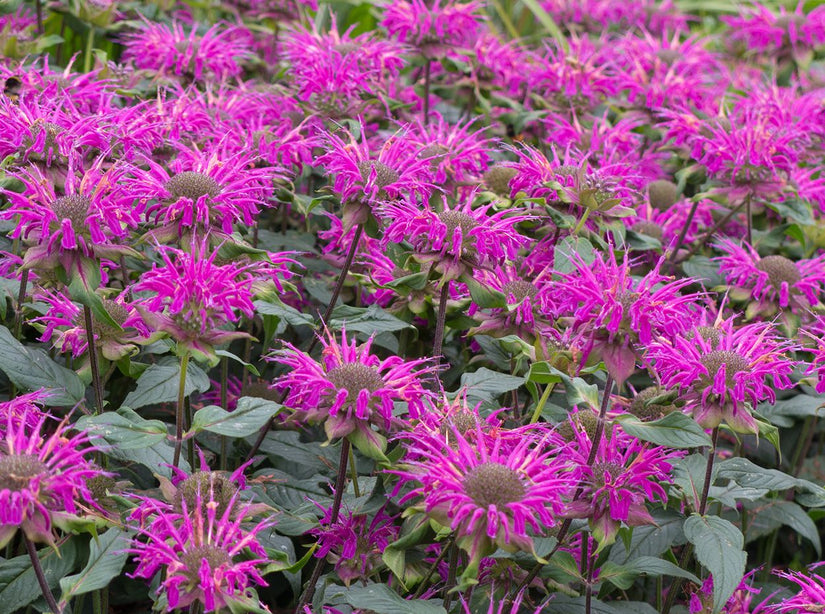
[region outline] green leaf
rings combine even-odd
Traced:
[[[667,550],[676,543],[683,541],[683,535],[682,526],[684,522],[683,516],[677,513],[669,511],[660,511],[653,514],[656,524],[633,527],[628,544],[618,541],[610,550],[608,560],[620,564],[624,564],[635,558],[650,557],[656,557]]]
[[[243,360],[238,356],[232,353],[225,350],[216,350],[215,353],[218,356],[224,357],[232,360],[239,363],[245,367],[245,369],[257,377],[260,377],[260,373],[258,369],[252,364]]]
[[[759,507],[749,509],[749,519],[746,532],[746,541],[749,543],[772,532],[781,526],[786,525],[811,542],[820,558],[822,553],[820,536],[817,527],[802,507],[793,502],[780,499],[764,501]]]
[[[565,381],[567,402],[573,405],[587,405],[597,412],[600,408],[599,395],[599,388],[594,384],[589,384],[582,378],[576,377]]]
[[[466,387],[468,397],[473,397],[479,400],[493,401],[502,394],[516,389],[522,385],[525,381],[524,377],[517,376],[501,373],[483,367],[474,372],[461,374],[461,389]]]
[[[574,262],[574,256],[576,256],[586,263],[592,263],[595,258],[595,251],[593,245],[586,239],[579,237],[567,236],[556,245],[554,252],[555,264],[554,270],[559,273],[571,273],[577,266]]]
[[[656,614],[656,609],[647,603],[631,601],[623,602],[617,601],[606,603],[596,599],[592,599],[590,613],[595,614]],[[555,595],[541,608],[541,614],[582,614],[586,613],[585,604],[585,597],[574,597],[562,595]]]
[[[719,612],[733,593],[744,575],[747,556],[743,550],[744,538],[738,528],[728,521],[716,516],[702,516],[694,514],[685,520],[684,532],[687,539],[695,546],[696,558],[714,577],[714,614]]]
[[[446,614],[446,610],[441,604],[441,600],[406,600],[393,591],[389,586],[382,584],[371,584],[366,586],[349,587],[342,592],[334,596],[341,597],[352,607],[360,609],[383,613],[402,614]]]
[[[561,31],[551,16],[542,6],[537,0],[523,0],[524,5],[527,7],[537,20],[555,40],[562,49],[568,50],[568,46],[567,39]]]
[[[344,305],[334,308],[329,325],[332,329],[341,329],[345,327],[348,332],[358,332],[369,334],[384,332],[394,332],[408,328],[414,328],[411,324],[400,319],[374,304],[366,308],[360,308]]]
[[[746,458],[736,457],[721,462],[717,464],[718,469],[717,478],[731,480],[743,487],[780,491],[796,487],[800,481],[794,477],[775,469],[769,469],[758,466]]]
[[[599,570],[599,580],[608,581],[624,591],[631,587],[638,576],[645,575],[656,577],[665,575],[686,578],[697,584],[701,584],[701,580],[691,573],[668,561],[656,557],[644,556],[633,559],[627,563],[620,565],[610,561],[605,562]]]
[[[0,325],[0,368],[18,388],[33,391],[43,388],[50,393],[48,403],[53,406],[75,406],[85,398],[86,387],[76,373],[58,364],[49,358],[48,354],[42,350],[25,346],[15,339],[7,327]]]
[[[527,381],[542,384],[558,383],[564,380],[568,379],[566,375],[554,367],[547,361],[532,363],[527,376]]]
[[[59,582],[62,592],[60,604],[64,609],[69,600],[79,595],[106,587],[112,579],[120,575],[129,555],[128,548],[133,533],[116,528],[111,528],[97,539],[92,539],[90,543],[90,552],[87,564],[79,574],[63,577]]]
[[[246,437],[257,432],[274,416],[282,409],[282,405],[273,401],[251,397],[241,397],[238,401],[236,409],[230,412],[216,406],[207,406],[195,412],[190,433],[196,433],[202,431],[209,431],[220,435],[232,437]]]
[[[0,614],[15,614],[23,610],[30,604],[41,596],[41,590],[28,555],[24,555],[0,562]],[[58,585],[59,580],[68,574],[73,570],[77,557],[77,550],[73,539],[60,545],[59,550],[47,547],[40,549],[38,553],[48,585],[53,589]]]
[[[102,299],[94,290],[97,286],[89,288],[84,285],[83,280],[79,277],[74,277],[71,282],[68,288],[71,299],[80,303],[85,306],[89,307],[94,319],[104,325],[111,328],[115,331],[121,332],[122,328],[112,317],[105,308]]]
[[[643,422],[636,417],[629,414],[618,416],[616,420],[625,432],[639,439],[659,445],[682,449],[706,446],[710,446],[712,442],[702,428],[691,418],[679,412],[673,412],[658,420],[649,422]]]
[[[135,409],[149,405],[177,401],[180,375],[180,364],[176,361],[172,364],[153,364],[138,378],[136,389],[128,394],[123,404]],[[209,390],[211,383],[206,373],[196,365],[189,362],[186,375],[185,392],[187,396],[196,391],[203,392]]]
[[[719,274],[719,265],[706,256],[694,256],[681,264],[682,269],[687,276],[692,277],[703,283],[707,287],[717,286],[725,283],[725,279]]]
[[[305,326],[313,326],[314,322],[312,316],[301,312],[275,298],[269,301],[257,300],[253,302],[253,306],[258,314],[276,316],[281,320],[294,327]]]
[[[461,278],[466,283],[472,299],[477,306],[484,309],[491,308],[504,308],[507,303],[507,299],[504,294],[492,288],[485,285],[474,278],[470,275],[466,275]]]

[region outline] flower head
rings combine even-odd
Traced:
[[[381,24],[391,37],[405,44],[418,48],[425,57],[434,58],[443,56],[451,48],[471,45],[474,38],[479,32],[481,19],[480,6],[476,1],[462,2],[454,0],[427,2],[423,0],[401,0],[388,3]]]
[[[661,337],[649,345],[648,363],[655,371],[664,386],[678,389],[685,404],[685,411],[692,412],[698,423],[705,428],[714,428],[723,421],[738,432],[757,432],[758,426],[747,405],[754,407],[762,400],[776,401],[774,388],[789,388],[793,385],[789,378],[795,363],[786,354],[794,344],[778,339],[771,323],[754,323],[735,327],[731,318],[717,322],[715,326],[694,326],[692,330],[668,339]]]
[[[797,592],[795,595],[775,605],[769,607],[767,611],[773,614],[821,614],[825,609],[825,578],[817,574],[792,571],[774,572],[778,576],[793,583]],[[823,564],[820,563],[811,567],[813,569]]]
[[[51,417],[40,410],[34,403],[42,399],[41,395],[27,395],[26,399],[0,403],[0,510],[0,548],[4,545],[21,529],[30,541],[53,543],[53,524],[78,512],[93,499],[86,481],[103,474],[86,455],[91,451],[88,434],[82,432],[72,436],[68,435],[69,426],[66,418],[55,427],[45,428]]]

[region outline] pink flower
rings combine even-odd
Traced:
[[[778,576],[795,584],[796,595],[784,600],[780,603],[769,607],[767,611],[772,614],[821,614],[825,600],[825,578],[812,572],[807,574],[794,571],[785,572],[773,572]],[[823,565],[821,562],[810,567],[811,571]]]
[[[54,427],[50,422],[51,416],[42,412],[35,404],[45,398],[36,392],[25,398],[0,404],[0,511],[0,548],[8,543],[18,530],[22,530],[30,541],[54,543],[53,524],[78,513],[94,500],[87,484],[88,480],[105,474],[86,456],[90,450],[88,434],[82,432],[72,436],[68,435],[69,425],[66,418]]]
[[[825,43],[825,7],[818,6],[805,13],[804,8],[806,2],[800,1],[793,12],[789,12],[785,7],[780,5],[778,15],[767,7],[757,3],[741,10],[739,16],[733,17],[724,16],[720,19],[729,26],[731,41],[744,42],[749,51],[773,54],[781,59],[791,52],[796,56]]]
[[[419,118],[416,127],[410,132],[409,140],[420,149],[420,157],[429,159],[434,176],[432,181],[437,185],[444,185],[447,181],[462,182],[470,181],[481,175],[488,166],[491,140],[484,137],[483,129],[470,131],[475,120],[450,125],[439,113],[435,113],[426,127]]]
[[[775,334],[771,323],[753,323],[734,328],[733,317],[726,320],[719,319],[714,326],[695,326],[689,332],[666,339],[662,337],[650,344],[647,359],[664,386],[677,389],[685,403],[685,412],[691,412],[698,423],[705,428],[714,428],[724,421],[737,432],[757,432],[758,426],[749,409],[764,400],[775,402],[775,388],[789,388],[793,385],[789,377],[796,363],[788,357],[787,352],[796,348],[791,342],[780,340]]]
[[[359,346],[355,340],[349,341],[344,330],[339,343],[330,331],[321,340],[323,349],[320,363],[287,342],[284,349],[275,352],[272,360],[292,370],[277,379],[273,385],[276,389],[288,391],[284,404],[298,412],[299,418],[311,422],[323,422],[329,440],[345,436],[356,431],[376,445],[384,447],[370,425],[374,424],[385,431],[391,429],[395,402],[405,402],[410,418],[417,419],[425,409],[424,401],[429,395],[421,381],[431,376],[436,368],[426,360],[406,360],[397,356],[391,356],[383,360],[371,353],[372,339]]]
[[[554,434],[540,427],[523,428],[506,437],[485,436],[478,423],[472,438],[454,427],[443,434],[412,434],[408,435],[406,467],[394,472],[401,477],[401,484],[410,484],[415,487],[399,500],[402,505],[421,498],[420,509],[440,524],[455,531],[458,545],[471,556],[464,578],[473,578],[482,559],[499,547],[509,550],[533,551],[532,534],[540,535],[554,525],[564,509],[564,499],[576,483],[577,473],[562,457],[563,448],[561,440]]]
[[[269,561],[266,552],[257,540],[256,535],[273,524],[270,520],[261,521],[249,529],[241,525],[246,513],[235,513],[235,496],[230,497],[231,504],[220,507],[214,503],[210,496],[204,497],[199,490],[194,497],[196,504],[190,507],[186,499],[181,500],[181,513],[169,512],[163,505],[152,510],[151,499],[143,502],[146,517],[154,510],[155,516],[149,528],[139,527],[139,534],[130,550],[135,556],[137,567],[131,576],[152,580],[161,569],[163,573],[157,593],[165,593],[168,612],[187,607],[197,601],[203,602],[205,613],[226,609],[231,601],[238,606],[245,603],[258,608],[267,609],[255,598],[251,583],[267,586],[260,572]]]
[[[481,14],[481,6],[475,1],[461,2],[454,0],[436,0],[429,2],[422,0],[398,0],[387,5],[381,24],[387,31],[390,37],[408,45],[418,48],[425,57],[434,58],[443,56],[452,47],[465,47],[470,45],[480,30]]]

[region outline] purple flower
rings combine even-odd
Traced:
[[[296,411],[301,419],[311,422],[323,422],[329,440],[348,435],[356,431],[376,445],[383,447],[370,425],[374,424],[385,431],[390,429],[394,420],[393,411],[395,402],[405,402],[410,418],[417,419],[425,409],[424,401],[429,394],[422,385],[422,380],[431,376],[436,368],[426,360],[407,361],[397,356],[391,356],[383,360],[371,353],[372,338],[362,345],[349,341],[343,329],[340,344],[329,330],[321,342],[323,349],[320,363],[287,342],[284,349],[275,352],[272,360],[291,369],[272,384],[276,389],[289,391],[284,403]]]
[[[139,534],[130,550],[135,556],[137,567],[131,576],[152,580],[162,569],[163,575],[157,592],[166,596],[166,607],[169,612],[186,607],[199,600],[203,604],[205,612],[221,610],[233,602],[239,607],[243,602],[254,607],[266,609],[255,597],[251,584],[266,585],[260,570],[269,562],[265,550],[257,540],[257,534],[274,523],[266,519],[249,528],[241,525],[246,513],[235,513],[235,496],[230,497],[230,504],[221,508],[197,490],[195,494],[195,505],[190,508],[186,499],[181,500],[181,513],[171,513],[162,506],[155,509],[156,514],[149,528],[139,527]],[[145,504],[147,516],[152,505],[146,500]]]
[[[105,474],[86,456],[90,450],[89,436],[83,432],[70,436],[67,418],[58,423],[56,427],[46,423],[52,418],[34,404],[45,398],[39,392],[21,399],[0,404],[0,511],[0,548],[8,543],[20,529],[30,541],[54,544],[53,525],[76,514],[94,500],[86,481]]]
[[[771,614],[822,614],[825,601],[825,578],[817,574],[792,571],[773,572],[778,576],[795,584],[796,595],[768,608],[767,612]],[[811,566],[811,570],[821,567],[822,562]]]
[[[723,421],[738,432],[758,432],[758,426],[749,409],[764,400],[775,402],[775,388],[789,388],[793,385],[789,378],[795,363],[786,353],[795,348],[791,342],[780,340],[775,334],[771,323],[753,323],[734,328],[733,317],[726,320],[719,319],[714,326],[694,326],[691,331],[668,339],[661,337],[649,345],[647,361],[664,386],[677,389],[685,403],[685,411],[691,412],[698,423],[705,428],[715,428]]]
[[[482,558],[500,547],[510,551],[521,550],[533,552],[532,534],[543,534],[546,529],[555,526],[557,519],[564,510],[564,500],[576,482],[578,471],[562,458],[563,444],[555,434],[538,427],[523,428],[512,432],[512,436],[498,437],[484,434],[478,422],[472,437],[454,428],[443,433],[411,434],[407,437],[407,453],[403,469],[393,472],[400,476],[403,484],[411,484],[415,487],[398,502],[402,504],[421,498],[419,508],[438,523],[455,531],[458,544],[471,558],[464,576],[472,579]]]
[[[744,43],[749,51],[765,54],[771,54],[782,60],[791,53],[800,59],[805,52],[825,43],[825,7],[819,6],[813,8],[806,14],[804,10],[805,2],[800,0],[793,12],[789,12],[784,6],[779,6],[779,14],[775,13],[765,6],[757,3],[742,9],[739,16],[733,17],[724,16],[720,19],[728,25],[731,40]]]
[[[468,47],[480,31],[481,7],[476,1],[462,2],[454,0],[436,0],[429,2],[422,0],[398,0],[387,5],[381,23],[391,37],[410,46],[416,47],[425,57],[436,58],[444,56],[451,47]]]
[[[420,157],[429,159],[434,174],[433,181],[436,185],[443,185],[449,181],[458,182],[470,181],[482,174],[489,162],[490,140],[484,137],[482,129],[470,131],[475,120],[450,125],[440,114],[435,113],[426,127],[419,119],[409,136],[411,143],[420,148]]]

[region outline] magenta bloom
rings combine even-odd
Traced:
[[[796,595],[768,608],[768,612],[772,614],[822,614],[825,601],[825,577],[812,573],[807,574],[793,571],[774,572],[778,576],[795,584],[794,590],[798,591]],[[811,566],[811,570],[820,567],[822,563]]]
[[[420,509],[439,523],[455,531],[458,545],[472,558],[464,577],[471,581],[482,558],[492,553],[497,546],[512,551],[520,550],[533,551],[532,533],[539,535],[554,525],[564,510],[564,500],[577,481],[577,470],[561,457],[562,443],[556,435],[542,428],[534,427],[520,429],[513,437],[493,437],[484,435],[478,425],[472,440],[455,428],[442,434],[410,434],[407,446],[406,468],[395,472],[400,475],[403,483],[411,483],[415,488],[400,499],[400,505],[421,498]]]
[[[252,287],[256,280],[255,265],[229,263],[222,265],[215,263],[219,252],[209,250],[207,238],[193,242],[191,253],[165,246],[159,246],[163,267],[155,266],[143,275],[134,288],[135,292],[149,292],[154,294],[136,306],[146,323],[154,329],[168,333],[178,344],[194,352],[198,358],[217,363],[212,346],[221,344],[246,336],[246,333],[220,329],[224,324],[237,321],[241,314],[251,318],[255,312],[252,303]]]
[[[347,586],[359,578],[367,579],[375,570],[383,565],[381,557],[387,545],[397,539],[400,529],[394,524],[395,518],[388,515],[381,509],[371,519],[365,514],[356,514],[349,510],[342,511],[337,523],[333,526],[329,526],[331,515],[331,508],[324,508],[315,503],[324,513],[320,527],[308,532],[317,536],[319,546],[314,556],[318,558],[325,558],[335,566],[335,571]]]
[[[289,390],[284,404],[295,410],[301,419],[311,422],[323,422],[327,436],[331,440],[357,431],[375,445],[383,446],[370,425],[375,424],[381,429],[390,430],[393,420],[393,409],[396,402],[405,402],[411,418],[416,419],[424,410],[424,400],[429,394],[421,383],[434,372],[435,367],[426,360],[407,361],[395,355],[383,360],[371,353],[372,339],[359,346],[354,339],[349,341],[343,329],[340,344],[329,330],[321,342],[323,346],[322,362],[318,363],[308,355],[286,342],[285,349],[275,352],[272,360],[291,369],[290,373],[280,376],[273,385],[277,390]]]
[[[217,148],[210,151],[189,150],[181,147],[179,156],[165,168],[149,158],[144,159],[147,169],[133,168],[134,177],[126,189],[126,198],[136,198],[147,205],[145,212],[146,219],[159,227],[149,233],[160,242],[167,242],[192,233],[201,234],[206,231],[214,232],[216,237],[225,238],[231,235],[236,224],[252,225],[258,212],[272,192],[272,179],[281,176],[271,168],[254,168],[252,158],[243,154],[224,154]]]
[[[460,2],[453,0],[427,2],[423,0],[398,0],[387,5],[381,24],[392,38],[411,46],[418,48],[425,57],[432,58],[442,57],[452,47],[469,47],[480,30],[481,14],[481,6],[475,2]]]
[[[129,236],[129,230],[138,224],[137,216],[130,204],[114,197],[111,187],[120,179],[122,172],[113,166],[103,171],[104,161],[101,157],[81,176],[72,169],[66,178],[63,196],[58,197],[53,186],[38,167],[34,166],[9,174],[23,183],[24,189],[22,193],[3,190],[12,205],[0,214],[0,219],[17,221],[10,235],[30,245],[25,254],[22,267],[53,271],[60,266],[68,277],[80,274],[90,287],[97,285],[89,282],[90,277],[98,275],[99,259],[104,258],[117,261],[120,256],[135,253],[125,243]]]
[[[50,416],[44,413],[34,404],[42,399],[42,395],[35,393],[24,398],[0,404],[0,520],[0,548],[8,543],[19,529],[32,541],[54,543],[53,525],[78,513],[94,500],[87,484],[88,480],[104,474],[87,456],[90,451],[88,434],[82,432],[70,437],[68,421],[64,419],[54,427]]]
[[[782,59],[793,53],[794,57],[800,56],[805,52],[825,43],[825,7],[819,6],[813,8],[806,14],[804,10],[805,2],[801,0],[793,12],[788,12],[786,8],[780,5],[778,15],[767,7],[756,3],[742,10],[738,17],[724,17],[720,19],[730,27],[729,34],[732,41],[743,42],[749,51],[761,53],[769,53]]]
[[[748,308],[747,315],[749,319],[756,317],[770,318],[780,309],[790,309],[795,315],[804,315],[814,305],[819,303],[825,284],[825,256],[820,256],[814,259],[801,259],[794,261],[777,254],[761,257],[751,245],[730,240],[725,240],[716,245],[728,255],[717,258],[720,264],[720,272],[726,275],[727,283],[735,288],[732,298],[741,298],[740,293],[754,301]]]
[[[380,214],[386,224],[384,242],[408,242],[412,245],[414,257],[423,264],[432,264],[441,275],[442,283],[465,275],[472,276],[472,272],[479,268],[490,268],[504,264],[506,260],[515,258],[520,247],[527,245],[528,239],[517,232],[515,226],[530,217],[503,211],[490,214],[492,205],[484,205],[473,209],[471,198],[467,198],[464,203],[450,209],[444,199],[443,210],[436,211],[429,207],[421,208],[406,200],[386,204],[380,207]]]
[[[592,349],[598,351],[608,370],[619,383],[634,373],[637,359],[647,345],[659,335],[673,336],[689,328],[693,319],[689,306],[699,298],[694,294],[681,294],[681,290],[693,282],[690,278],[675,280],[661,274],[662,260],[641,279],[635,278],[630,271],[637,264],[625,255],[622,263],[618,263],[612,249],[607,255],[598,252],[590,263],[575,255],[572,260],[575,269],[570,273],[557,273],[562,279],[555,283],[552,292],[557,301],[559,315],[572,318],[570,333],[584,343],[585,360]]]
[[[715,428],[723,421],[738,432],[756,432],[759,428],[749,409],[764,400],[775,402],[775,388],[789,388],[793,385],[789,377],[795,364],[786,353],[796,348],[791,342],[780,340],[775,334],[771,323],[752,323],[735,328],[731,318],[719,322],[714,326],[694,326],[690,332],[667,339],[661,337],[649,345],[648,364],[654,370],[664,386],[677,389],[685,403],[685,411],[691,412],[699,424],[706,428]]]
[[[187,33],[181,23],[173,22],[171,27],[165,24],[146,21],[139,29],[124,36],[123,43],[124,47],[123,62],[131,61],[138,69],[147,71],[158,76],[177,76],[189,81],[221,81],[242,75],[242,62],[252,57],[252,36],[246,29],[236,26],[215,24],[201,35],[196,24]]]
[[[157,508],[157,514],[149,529],[141,527],[130,551],[135,554],[137,568],[132,576],[152,580],[161,569],[164,573],[157,593],[165,593],[168,612],[189,606],[196,601],[202,602],[206,613],[228,607],[229,602],[243,603],[266,609],[255,596],[250,584],[267,585],[260,573],[261,568],[269,562],[264,548],[258,543],[256,535],[274,523],[265,519],[251,528],[242,527],[243,513],[234,513],[234,504],[221,507],[204,502],[201,493],[195,494],[196,504],[190,509],[185,498],[182,502],[181,513],[171,513],[162,507]]]
[[[491,141],[483,136],[483,129],[471,131],[474,120],[451,125],[439,114],[435,113],[428,126],[424,126],[420,119],[410,135],[410,141],[420,149],[420,157],[429,159],[434,176],[432,181],[437,185],[444,185],[447,181],[464,182],[469,181],[481,175],[488,166]]]
[[[636,526],[656,523],[648,512],[646,504],[657,499],[666,505],[668,497],[661,485],[672,482],[670,474],[672,459],[682,456],[684,452],[646,444],[614,427],[601,438],[592,467],[586,461],[592,451],[592,443],[587,432],[571,421],[578,446],[583,480],[585,487],[581,497],[568,505],[568,516],[589,519],[595,537],[599,543],[599,550],[613,543],[622,524]]]

